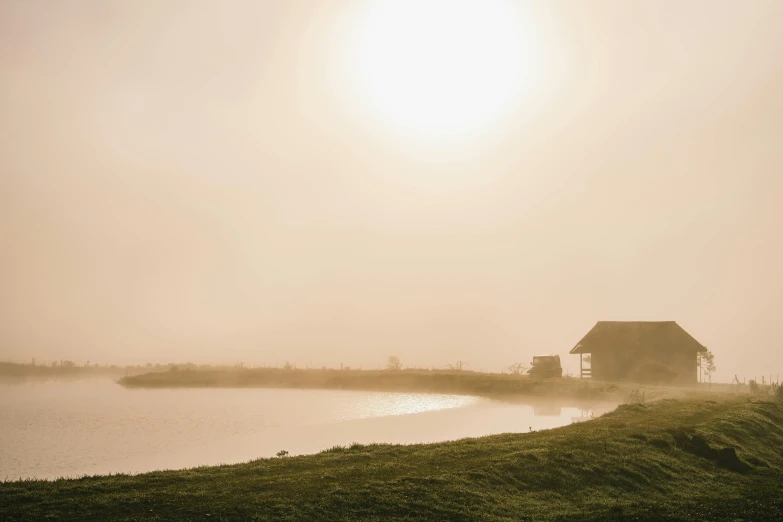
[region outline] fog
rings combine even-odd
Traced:
[[[361,102],[352,54],[355,19],[365,6],[362,2],[61,1],[3,0],[0,13],[0,359],[17,361],[66,359],[116,364],[179,361],[261,364],[295,361],[297,365],[375,367],[394,354],[406,365],[441,366],[463,360],[474,370],[497,371],[539,353],[560,353],[566,367],[576,373],[579,359],[567,353],[598,320],[675,320],[715,354],[718,380],[773,373],[783,366],[783,331],[777,326],[783,309],[783,146],[783,2],[535,2],[524,5],[532,63],[526,89],[495,124],[467,135],[421,136],[394,128]]]
[[[8,381],[0,381],[0,433],[6,449],[0,457],[4,477],[49,478],[87,474],[130,473],[247,461],[251,459],[272,457],[283,448],[292,455],[315,453],[340,445],[382,443],[406,444],[436,442],[508,432],[525,432],[551,429],[599,416],[615,408],[617,403],[573,399],[529,397],[519,401],[499,401],[472,395],[323,390],[257,389],[126,390],[107,379],[89,381],[79,380],[30,381],[9,385]]]

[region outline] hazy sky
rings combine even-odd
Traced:
[[[169,361],[377,365],[393,354],[409,365],[444,365],[462,359],[474,369],[497,370],[538,353],[559,353],[573,372],[579,360],[566,354],[597,320],[675,320],[715,353],[719,380],[783,371],[783,2],[757,0],[536,2],[497,7],[515,16],[497,16],[468,4],[400,2],[391,16],[372,2],[85,0],[0,0],[0,358],[133,363]]]

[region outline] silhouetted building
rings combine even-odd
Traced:
[[[628,322],[600,321],[580,340],[570,353],[580,355],[581,377],[591,376],[595,380],[650,382],[688,384],[697,383],[698,353],[708,350],[674,321],[654,322]],[[589,369],[583,364],[585,353],[590,355]]]

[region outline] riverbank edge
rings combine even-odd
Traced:
[[[720,519],[783,520],[783,401],[721,396],[714,399],[663,399],[650,404],[628,404],[593,421],[529,434],[507,434],[433,444],[397,445],[358,445],[333,448],[314,455],[254,460],[249,463],[130,475],[101,476],[49,481],[27,480],[0,484],[0,520],[84,519],[117,520],[529,520],[716,520]]]
[[[121,378],[117,382],[126,388],[266,388],[435,393],[479,396],[499,400],[512,400],[526,398],[557,398],[581,401],[603,401],[616,403],[653,401],[668,397],[700,397],[711,395],[704,386],[680,387],[591,381],[576,378],[534,379],[522,375],[494,374],[474,372],[411,370],[289,370],[264,368],[259,369],[209,370],[192,370],[145,373]]]

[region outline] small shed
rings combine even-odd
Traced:
[[[674,321],[650,322],[639,322],[599,321],[577,344],[569,353],[579,354],[581,376],[600,380],[615,381],[662,382],[684,384],[693,384],[697,382],[698,354],[708,350]],[[589,369],[585,364],[589,353]]]

